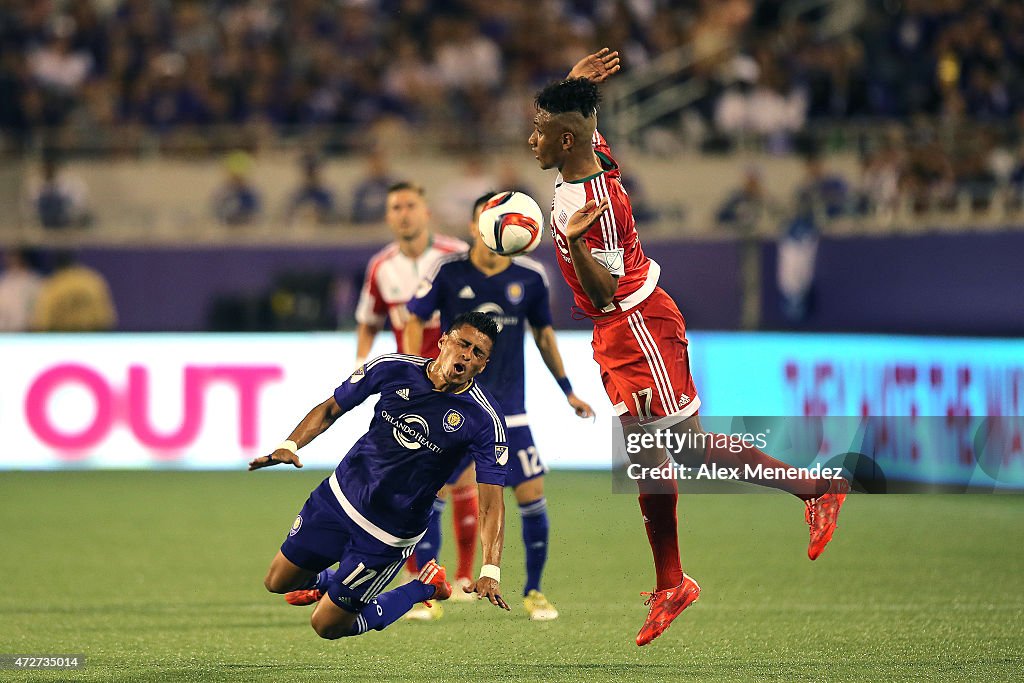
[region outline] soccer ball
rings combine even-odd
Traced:
[[[541,209],[531,197],[521,192],[505,191],[495,195],[485,203],[478,220],[478,230],[485,245],[497,254],[508,256],[512,256],[528,253],[535,249],[542,239],[544,221]]]

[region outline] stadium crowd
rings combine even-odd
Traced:
[[[700,146],[707,152],[727,151],[751,136],[762,150],[782,154],[805,152],[804,137],[815,137],[815,149],[856,146],[864,159],[864,185],[850,209],[889,212],[908,204],[916,211],[988,206],[998,187],[1010,189],[1008,204],[1019,206],[1024,166],[1015,151],[1024,90],[1024,3],[1017,0],[823,3],[797,15],[785,1],[560,0],[537,5],[509,0],[180,0],[13,0],[0,4],[0,150],[33,150],[43,146],[105,154],[155,149],[219,152],[256,147],[263,134],[279,140],[327,130],[314,144],[328,153],[367,150],[382,128],[431,132],[417,137],[446,150],[476,150],[520,140],[536,87],[564,73],[564,65],[596,43],[616,46],[624,53],[626,70],[640,73],[660,56],[688,45],[694,60],[675,77],[701,83],[703,93],[682,116],[658,122],[676,133],[700,129]],[[310,165],[310,193],[300,198],[327,223],[336,214],[328,196],[316,189],[315,167]],[[868,135],[821,134],[868,121]]]

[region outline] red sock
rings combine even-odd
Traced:
[[[763,486],[775,488],[788,492],[804,500],[812,499],[828,491],[830,481],[823,479],[793,478],[784,477],[766,478],[747,476],[745,466],[756,467],[760,465],[765,469],[770,469],[776,472],[787,470],[797,473],[796,468],[772,457],[753,446],[729,441],[729,435],[723,434],[708,433],[705,448],[705,463],[739,469],[741,480]]]
[[[637,479],[640,490],[639,503],[644,520],[647,536],[652,550],[656,573],[656,590],[660,591],[677,586],[682,582],[682,572],[679,548],[676,510],[678,497],[678,489],[675,479]],[[666,460],[665,466],[670,466]]]
[[[472,578],[475,559],[475,551],[477,546],[478,522],[479,511],[477,489],[475,485],[451,489],[451,497],[453,508],[453,521],[458,553],[457,570],[455,574],[456,578]]]

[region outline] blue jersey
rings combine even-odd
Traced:
[[[477,378],[496,395],[505,417],[525,415],[524,358],[525,320],[536,330],[552,324],[549,300],[549,288],[543,268],[537,261],[523,257],[513,260],[506,270],[488,277],[471,263],[468,252],[445,257],[438,262],[438,267],[421,284],[413,299],[407,305],[408,310],[422,320],[430,320],[435,310],[440,310],[441,329],[447,329],[454,318],[467,311],[480,311],[490,314],[498,324],[499,334],[486,368]]]
[[[380,394],[367,432],[352,447],[336,469],[330,485],[344,512],[371,535],[390,545],[400,545],[425,531],[435,498],[463,457],[469,455],[475,460],[478,483],[505,486],[508,453],[504,419],[493,398],[475,381],[458,393],[438,392],[426,374],[429,358],[389,353],[365,364],[335,390],[334,398],[344,412],[352,409],[374,394]]]

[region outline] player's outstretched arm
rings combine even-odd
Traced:
[[[594,413],[590,405],[576,396],[566,375],[562,358],[558,347],[555,333],[553,327],[549,325],[538,328],[533,328],[533,335],[539,352],[547,367],[565,394],[568,402],[578,417],[583,418],[593,417]]]
[[[570,71],[566,78],[586,78],[595,83],[600,83],[619,71],[621,67],[618,51],[611,51],[607,48],[603,48],[597,52],[587,56],[580,60]]]
[[[414,314],[410,313],[403,331],[401,352],[408,354],[419,355],[422,346],[424,326],[423,321],[419,317]]]
[[[504,490],[502,486],[480,483],[478,487],[480,530],[483,563],[480,576],[474,583],[464,588],[464,592],[471,593],[476,592],[480,598],[486,598],[492,604],[507,611],[511,609],[501,596],[500,581],[500,566],[504,536]]]
[[[311,410],[295,428],[284,443],[269,455],[253,459],[248,466],[249,471],[280,464],[291,464],[298,469],[303,466],[297,455],[296,450],[306,445],[329,428],[344,413],[333,396]]]
[[[609,198],[604,198],[599,205],[595,200],[590,200],[571,216],[564,231],[569,247],[572,264],[582,287],[594,306],[599,310],[605,309],[613,300],[618,284],[617,278],[604,266],[595,259],[586,242],[583,238],[610,207]]]

